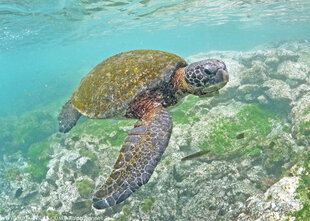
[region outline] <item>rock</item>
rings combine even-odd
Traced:
[[[77,160],[76,161],[76,168],[78,169],[82,169],[82,168],[89,160],[89,158],[87,157],[82,157]]]
[[[60,208],[61,206],[62,208],[62,202],[59,200],[54,201],[56,202],[52,202],[51,206],[56,209]]]
[[[36,191],[37,190],[33,191],[28,191],[23,193],[24,196],[20,199],[23,201],[23,203],[28,204],[30,200],[33,200],[39,192],[40,191]]]
[[[297,53],[290,50],[285,49],[267,50],[263,49],[265,50],[259,50],[252,52],[241,54],[243,55],[241,61],[241,63],[248,67],[252,65],[254,63],[252,62],[257,62],[257,61],[266,63],[272,70],[276,70],[278,64],[286,60],[298,61],[299,56]]]
[[[92,180],[85,178],[87,179],[80,179],[75,182],[76,187],[79,194],[82,198],[87,198],[91,197],[91,194],[93,190],[94,186],[94,184]]]
[[[58,179],[59,178],[57,172],[58,171],[55,171],[53,167],[51,168],[47,171],[46,178],[47,179],[53,180],[54,181]]]
[[[278,102],[288,104],[292,101],[291,89],[290,88],[286,83],[280,80],[272,79],[274,80],[271,80],[264,82],[263,87],[265,87],[269,88],[269,89],[265,91],[265,95],[270,99],[276,102]]]
[[[257,98],[257,99],[259,103],[264,105],[268,104],[268,101],[264,95],[262,95]]]
[[[239,92],[244,94],[255,93],[262,88],[261,87],[261,86],[253,84],[243,84],[245,85],[241,85],[238,89],[238,93]]]
[[[244,201],[251,195],[258,192],[252,182],[246,179],[240,179],[240,173],[237,168],[237,164],[227,164],[223,162],[214,161],[210,164],[204,164],[191,175],[183,181],[187,187],[184,196],[188,196],[179,203],[185,203],[182,209],[182,215],[184,219],[190,217],[194,220],[217,220],[215,219],[229,220],[238,215],[239,211],[244,207]]]
[[[276,52],[279,59],[280,63],[286,60],[297,61],[299,59],[300,55],[299,56],[298,51],[296,52],[291,50],[285,49],[279,49],[281,50],[277,50]]]
[[[265,62],[268,66],[275,67],[273,68],[277,67],[277,66],[279,62],[279,58],[276,56],[270,56],[272,57],[267,57],[265,61]]]
[[[39,192],[42,196],[46,197],[49,196],[51,188],[48,182],[47,181],[43,181],[40,185],[39,188]]]
[[[247,101],[247,102],[256,100],[263,93],[264,89],[265,88],[259,85],[249,84],[243,84],[245,85],[241,85],[238,89],[238,96],[239,100],[243,101]]]
[[[72,212],[77,216],[82,216],[90,213],[91,211],[91,202],[87,201],[81,201],[77,202],[74,202],[72,205]]]
[[[292,220],[296,219],[291,215],[302,208],[302,204],[300,200],[296,198],[296,190],[299,184],[300,177],[296,174],[292,177],[284,177],[276,183],[269,188],[264,194],[258,194],[248,198],[246,207],[245,212],[241,213],[238,217],[237,221],[272,220],[276,221],[279,220]]]
[[[243,73],[240,80],[242,85],[245,84],[259,84],[267,80],[266,72],[267,68],[263,61],[253,61],[250,68],[248,69],[243,70]]]
[[[86,157],[80,157],[76,162],[76,168],[80,170],[82,174],[87,175],[90,177],[94,178],[97,177],[99,172],[98,167],[93,161]]]
[[[303,145],[308,146],[310,145],[310,95],[308,94],[302,97],[296,104],[292,110],[292,118],[294,126],[293,129],[293,133],[299,143],[299,144]]]
[[[277,70],[277,77],[281,77],[284,80],[297,80],[299,83],[300,84],[304,83],[309,80],[308,78],[310,70],[310,67],[300,62],[293,62],[289,60],[280,63]]]

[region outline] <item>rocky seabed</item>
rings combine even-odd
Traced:
[[[299,42],[287,42],[261,47],[248,52],[240,52],[230,51],[202,53],[186,58],[190,62],[197,61],[206,58],[219,58],[225,61],[230,73],[230,82],[216,95],[210,98],[198,99],[192,96],[185,98],[184,102],[171,110],[174,121],[173,133],[168,147],[148,184],[142,187],[122,204],[99,212],[92,208],[90,202],[93,189],[104,182],[111,170],[120,148],[118,133],[125,134],[131,127],[131,123],[119,126],[116,122],[116,129],[108,131],[102,129],[102,135],[88,134],[88,129],[99,121],[86,120],[78,125],[81,128],[64,135],[55,133],[48,137],[46,176],[40,181],[34,181],[29,172],[25,169],[30,162],[21,154],[5,155],[0,164],[1,183],[0,181],[0,220],[179,220],[233,220],[246,221],[299,220],[297,212],[302,210],[305,205],[305,199],[300,194],[301,184],[307,175],[307,155],[310,145],[310,43],[306,41]],[[210,147],[211,153],[193,160],[181,161],[183,157]],[[231,133],[239,132],[231,131],[237,121],[247,135],[244,139],[233,139]],[[5,179],[7,172],[11,168],[19,168],[20,174],[14,175],[13,179]],[[253,122],[247,126],[243,124],[242,119]],[[265,120],[264,110],[271,113]],[[305,213],[301,213],[300,217],[306,217]],[[22,187],[22,193],[17,192]]]

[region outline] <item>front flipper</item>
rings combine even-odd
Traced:
[[[128,135],[125,139],[125,142],[122,147],[118,158],[114,166],[114,168],[110,176],[105,183],[95,194],[93,201],[93,206],[97,209],[103,209],[112,206],[121,202],[127,198],[142,185],[147,183],[149,179],[167,146],[170,138],[172,127],[172,121],[169,112],[161,106],[157,106],[149,111],[135,124],[133,129],[129,131]]]
[[[58,117],[59,125],[59,131],[65,133],[69,132],[75,125],[79,118],[80,118],[81,114],[72,106],[71,101],[70,99],[68,102],[63,105],[62,110]]]

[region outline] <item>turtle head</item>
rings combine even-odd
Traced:
[[[196,62],[191,64],[185,68],[184,79],[187,85],[187,92],[196,95],[200,96],[209,94],[213,92],[217,91],[227,84],[229,80],[229,75],[224,62],[216,59],[208,59],[202,61]]]

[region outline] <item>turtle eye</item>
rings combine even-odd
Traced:
[[[212,73],[207,69],[205,69],[203,70],[206,75],[211,75]]]

